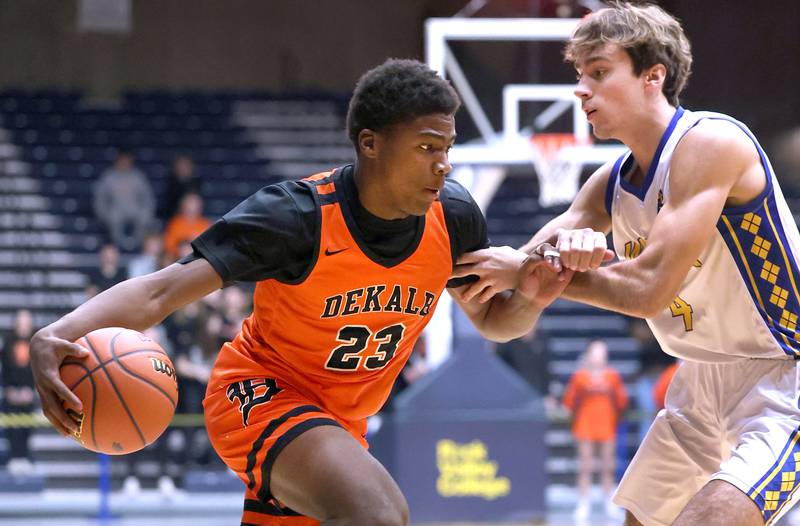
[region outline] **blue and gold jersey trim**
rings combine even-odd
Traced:
[[[797,262],[788,242],[775,199],[772,170],[765,153],[756,139],[745,125],[731,118],[722,118],[737,125],[750,138],[757,150],[767,179],[765,187],[759,196],[744,205],[724,208],[717,227],[728,247],[758,311],[777,343],[787,355],[800,359],[800,338],[797,329],[800,312],[800,293],[797,286],[800,282]]]
[[[786,354],[800,359],[800,337],[797,331],[800,308],[800,293],[798,286],[800,275],[796,261],[788,243],[775,201],[774,192],[762,199],[757,209],[741,214],[723,214],[718,222],[717,227],[729,249],[759,313],[778,344]]]
[[[628,181],[620,172],[619,177],[620,187],[643,202],[654,179],[656,171],[660,163],[660,159],[663,151],[667,143],[676,127],[678,122],[686,111],[678,105],[666,129],[663,133],[653,157],[650,161],[648,171],[639,187]],[[624,164],[622,170],[626,169]]]
[[[755,485],[747,493],[760,509],[766,526],[770,525],[773,517],[779,517],[782,509],[790,500],[799,487],[800,475],[800,429],[796,429],[791,435],[776,461]]]

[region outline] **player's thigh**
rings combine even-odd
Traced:
[[[385,513],[395,518],[388,523],[405,523],[408,516],[407,504],[399,488],[385,469],[351,434],[339,427],[324,426],[310,429],[292,440],[278,455],[272,467],[269,486],[270,492],[281,502],[297,512],[322,520],[347,517],[374,517]]]
[[[719,471],[713,475],[711,479],[724,481],[737,488],[740,494],[753,502],[767,524],[777,523],[800,499],[800,494],[796,491],[800,484],[800,410],[797,406],[800,380],[799,364],[793,360],[758,360],[740,368],[738,375],[731,374],[730,407],[722,415],[729,424],[730,457],[722,464]],[[734,388],[746,385],[746,380],[754,377],[757,384],[748,390]]]
[[[631,512],[644,524],[671,524],[691,499],[710,479],[712,474],[718,471],[722,459],[720,443],[720,424],[716,417],[718,413],[717,398],[707,393],[715,393],[715,380],[719,375],[715,369],[704,364],[687,362],[676,371],[666,398],[666,408],[659,413],[625,472],[614,496],[614,503]]]
[[[712,480],[707,484],[692,498],[673,524],[673,526],[692,526],[700,524],[707,526],[764,526],[764,520],[760,510],[751,498],[733,485],[723,480]]]

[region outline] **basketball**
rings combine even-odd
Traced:
[[[115,455],[130,453],[142,449],[157,439],[167,427],[174,414],[178,399],[178,390],[175,369],[168,355],[157,342],[139,332],[123,328],[112,327],[95,330],[75,342],[89,350],[90,354],[86,359],[67,358],[60,368],[61,379],[80,399],[83,405],[83,420],[80,431],[74,437],[86,448],[98,452]]]

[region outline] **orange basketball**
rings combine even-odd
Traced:
[[[141,449],[156,440],[166,428],[174,415],[178,399],[177,379],[174,367],[169,357],[157,342],[134,330],[113,327],[94,330],[76,342],[91,353],[86,359],[66,358],[60,369],[61,379],[81,399],[83,406],[83,420],[80,432],[75,438],[85,447],[91,450],[114,455],[130,453]]]

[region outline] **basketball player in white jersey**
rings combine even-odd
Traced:
[[[665,526],[709,525],[742,526],[773,524],[788,511],[800,494],[800,421],[798,377],[800,294],[800,236],[765,154],[747,127],[724,114],[683,110],[677,99],[689,76],[691,61],[690,45],[678,21],[657,7],[620,4],[592,14],[580,24],[565,50],[578,73],[576,92],[598,139],[618,138],[630,149],[624,156],[600,168],[582,188],[568,211],[548,224],[519,252],[506,248],[486,250],[464,256],[456,275],[478,273],[483,279],[464,292],[465,300],[477,295],[484,299],[525,277],[524,257],[546,240],[557,244],[563,266],[575,270],[598,269],[575,275],[563,297],[646,319],[665,352],[685,360],[668,391],[665,409],[659,414],[620,483],[613,501],[627,510],[626,525]],[[593,232],[612,232],[620,262],[597,269],[605,247],[604,235]]]

